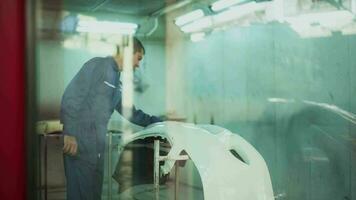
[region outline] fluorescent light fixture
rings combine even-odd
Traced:
[[[333,31],[338,31],[344,27],[352,23],[354,18],[354,15],[348,11],[344,10],[337,10],[339,11],[328,12],[321,15],[316,18],[320,24],[320,25],[329,29]]]
[[[177,26],[181,26],[188,23],[203,17],[204,16],[204,12],[200,9],[198,9],[178,17],[175,19],[175,23]]]
[[[323,27],[317,26],[312,26],[309,20],[308,19],[308,22],[303,21],[306,20],[301,18],[299,19],[290,19],[286,20],[289,22],[291,28],[302,38],[312,38],[327,37],[332,35],[332,33],[328,30],[321,28]]]
[[[355,22],[353,23],[347,27],[343,28],[342,30],[342,34],[345,35],[355,35],[356,33],[356,24]]]
[[[138,25],[133,23],[116,22],[102,21],[79,21],[78,25],[76,29],[79,32],[99,33],[108,33],[127,34],[135,34],[137,27],[138,29]]]
[[[192,42],[196,42],[204,40],[205,36],[205,33],[203,32],[198,32],[200,33],[195,33],[191,34],[190,38]]]
[[[230,21],[238,19],[244,16],[252,13],[258,10],[266,8],[265,7],[265,5],[256,3],[257,2],[252,2],[232,7],[229,9],[213,16],[214,22],[218,24],[220,23],[224,23]]]
[[[287,17],[286,20],[290,25],[300,36],[304,38],[317,37],[324,37],[331,36],[333,31],[339,31],[346,32],[347,28],[352,26],[354,24],[353,20],[354,18],[353,14],[347,11],[343,10],[338,10],[336,11],[325,12],[317,13],[312,13],[300,15],[296,17]],[[348,31],[352,32],[352,28]]]
[[[277,22],[283,23],[284,21],[284,0],[274,0],[271,7],[273,8],[271,9],[267,9],[266,11],[266,15],[269,19],[270,20],[274,20],[272,19],[279,21]]]
[[[83,47],[84,46],[83,43],[84,45],[83,37],[75,36],[71,36],[73,37],[68,38],[63,41],[63,47],[69,49],[79,49]]]
[[[187,33],[200,31],[206,28],[208,28],[212,26],[213,24],[212,18],[208,16],[206,17],[204,17],[193,22],[185,25],[181,27],[181,29],[182,31]]]
[[[254,2],[250,2],[245,4],[232,7],[227,10],[212,16],[206,16],[204,17],[187,24],[181,26],[181,31],[188,33],[195,32],[199,32],[207,28],[211,28],[230,21],[235,20],[259,10],[265,9],[266,5],[267,4],[263,4]]]
[[[217,12],[234,5],[240,3],[244,1],[240,0],[220,0],[216,2],[215,1],[212,5],[211,3],[211,9],[215,12]]]

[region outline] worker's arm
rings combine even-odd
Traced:
[[[138,109],[137,109],[133,106],[131,119],[130,120],[131,122],[141,126],[145,127],[149,125],[158,122],[160,122],[163,121],[159,118],[155,116],[146,114],[142,110]]]
[[[145,127],[151,124],[162,121],[161,119],[155,116],[144,113],[142,110],[138,109],[137,109],[133,106],[132,110],[132,114],[129,120],[131,122],[137,125]],[[117,106],[116,105],[116,109],[121,115],[122,113],[122,105],[120,100]]]

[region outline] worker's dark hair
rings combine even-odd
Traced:
[[[137,37],[133,37],[133,50],[134,52],[132,53],[135,53],[142,50],[143,54],[145,54],[145,49],[142,43]],[[116,54],[119,54],[120,53],[120,49],[121,49],[119,45],[116,45]]]
[[[144,55],[145,53],[145,49],[143,45],[140,40],[136,37],[133,37],[133,43],[134,53],[138,51],[141,51],[141,49]]]

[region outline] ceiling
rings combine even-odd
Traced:
[[[66,11],[73,15],[80,14],[93,17],[99,20],[116,21],[115,20],[136,23],[140,26],[138,33],[144,34],[161,32],[160,36],[165,34],[164,23],[161,22],[157,23],[156,13],[164,14],[178,8],[185,7],[183,12],[198,8],[204,8],[208,9],[209,4],[218,0],[38,0],[43,11],[43,16],[39,24],[40,30],[50,31],[51,37],[53,37],[52,31],[53,32],[57,31],[65,16],[69,15]],[[311,13],[341,9],[351,9],[351,0],[282,0],[283,3],[284,15],[289,16],[295,16],[306,13]],[[245,0],[248,1],[257,1],[255,2],[272,1],[270,0]],[[159,20],[164,20],[164,18],[159,18]],[[158,26],[158,32],[156,30]]]
[[[98,13],[112,14],[117,15],[124,15],[138,17],[143,17],[152,15],[152,14],[165,8],[170,5],[177,4],[188,1],[192,3],[203,2],[212,2],[216,0],[40,0],[44,10],[64,11],[68,11],[76,13],[86,13],[90,15],[94,15]],[[339,9],[350,9],[351,0],[284,0],[284,4],[285,10],[296,10],[301,11],[306,10],[307,12],[313,10],[323,10],[325,6],[332,7]],[[269,1],[267,0],[255,0],[256,2],[265,1]]]
[[[148,16],[162,9],[167,6],[172,4],[177,3],[184,1],[185,0],[42,0],[42,8],[45,10],[64,10],[72,12],[91,13],[89,12],[100,13],[123,14],[127,15],[142,16]]]

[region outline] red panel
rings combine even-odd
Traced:
[[[0,168],[0,200],[16,200],[25,199],[25,185],[26,181],[25,168],[25,144],[24,140],[25,136],[24,125],[25,114],[24,77],[24,48],[25,44],[24,11],[24,0],[1,0],[0,3],[0,113],[0,157],[1,161]]]

